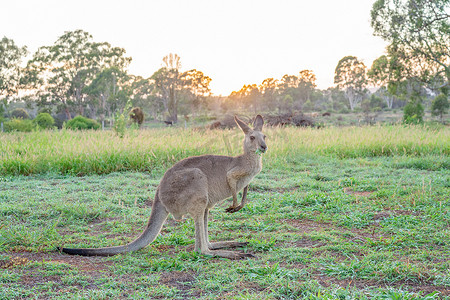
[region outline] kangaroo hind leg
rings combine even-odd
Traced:
[[[209,209],[206,209],[204,213],[204,226],[206,239],[208,247],[210,250],[214,250],[226,248],[231,248],[244,247],[248,245],[248,243],[246,242],[226,241],[215,242],[211,243],[209,242],[208,225]]]

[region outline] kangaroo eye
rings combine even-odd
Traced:
[[[250,136],[250,139],[253,140],[256,138],[254,136]]]

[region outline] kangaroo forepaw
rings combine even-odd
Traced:
[[[240,206],[234,207],[230,207],[225,210],[226,212],[230,213],[234,213],[242,209],[244,207],[242,206],[238,205]]]
[[[235,211],[232,211],[236,209],[236,207],[231,206],[227,208],[226,207],[225,212],[231,213]]]

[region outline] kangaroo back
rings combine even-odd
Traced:
[[[159,188],[156,193],[154,202],[153,204],[150,218],[146,228],[139,237],[127,245],[101,248],[60,248],[61,251],[71,255],[94,256],[109,256],[138,250],[143,248],[152,242],[158,235],[164,223],[168,216],[168,213],[159,198]]]

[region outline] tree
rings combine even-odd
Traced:
[[[183,88],[186,94],[186,98],[190,100],[191,112],[195,113],[203,107],[207,108],[206,107],[206,99],[211,93],[210,86],[211,78],[207,76],[202,72],[195,69],[192,69],[181,74],[181,80]]]
[[[316,77],[312,70],[302,70],[299,73],[298,81],[299,80],[297,88],[298,90],[299,96],[304,104],[306,102],[311,100],[311,95],[313,94],[314,90],[316,87]]]
[[[27,82],[29,88],[35,88],[36,94],[40,101],[40,105],[56,104],[61,105],[68,118],[70,118],[70,109],[75,108],[79,114],[83,114],[88,100],[84,92],[85,87],[89,85],[97,74],[103,69],[115,66],[121,70],[125,69],[132,59],[125,56],[125,49],[114,47],[105,42],[101,43],[94,42],[92,36],[87,32],[80,30],[66,32],[58,38],[54,45],[40,47],[29,62],[27,66]]]
[[[238,91],[234,91],[230,94],[229,99],[230,99],[236,103],[236,105],[241,106],[239,107],[244,108],[249,109],[251,106],[256,113],[260,108],[260,104],[258,100],[261,98],[261,95],[257,85],[255,84],[249,84],[247,85],[243,85],[243,87]]]
[[[392,109],[394,101],[396,97],[398,89],[398,85],[401,79],[401,67],[398,62],[397,58],[386,55],[382,55],[374,61],[370,69],[367,73],[368,78],[370,79],[371,83],[377,86],[380,86],[379,92],[380,96],[382,96],[386,103],[388,108]]]
[[[335,75],[334,82],[338,88],[344,90],[346,96],[349,102],[351,110],[354,110],[355,106],[362,100],[365,94],[366,90],[367,81],[366,74],[366,67],[363,62],[359,61],[356,57],[352,56],[346,56],[340,60],[335,70]]]
[[[131,88],[132,94],[130,95],[133,106],[141,107],[145,111],[150,111],[154,118],[156,119],[157,117],[165,112],[163,100],[159,95],[159,92],[154,82],[150,77],[145,79],[139,76],[131,76]]]
[[[20,66],[22,59],[27,53],[26,47],[19,47],[15,44],[13,40],[6,37],[3,37],[0,41],[0,100],[2,100],[2,103],[0,103],[0,118],[5,110],[9,98],[18,92],[19,87],[22,74],[21,66]]]
[[[157,89],[160,97],[163,101],[164,107],[169,116],[170,121],[176,123],[178,119],[178,110],[179,92],[181,89],[181,80],[180,76],[181,62],[181,58],[176,54],[171,53],[163,58],[163,62],[164,66],[153,74],[151,78],[154,82]]]
[[[381,110],[383,106],[383,100],[379,97],[374,94],[373,94],[368,98],[364,99],[361,103],[361,108],[364,115],[365,120],[367,124],[371,124],[374,123],[376,118]]]
[[[114,66],[109,68],[104,69],[98,73],[89,85],[84,87],[82,91],[90,97],[90,101],[89,101],[92,117],[97,115],[99,111],[102,123],[107,115],[111,119],[115,111],[122,109],[130,98],[131,90],[127,87],[128,79],[129,78],[125,72]]]
[[[448,96],[442,93],[442,94],[436,96],[432,103],[432,108],[431,108],[433,117],[434,116],[440,116],[440,121],[443,122],[443,116],[448,112],[449,106]]]
[[[291,110],[294,101],[292,96],[290,94],[286,94],[282,99],[281,106],[282,109],[286,111],[287,111]]]
[[[258,91],[259,89],[261,96],[262,94],[262,102],[268,110],[272,111],[273,110],[278,106],[278,86],[279,84],[277,79],[271,78],[266,78],[258,87]]]
[[[434,82],[434,86],[439,82],[439,87],[444,87],[448,85],[450,80],[450,16],[449,12],[450,4],[450,0],[377,0],[373,5],[371,12],[371,24],[374,30],[374,34],[381,37],[390,43],[390,46],[396,48],[396,52],[400,53],[404,56],[405,66],[412,71],[416,71],[418,67],[417,60],[424,62],[429,66],[433,66],[434,72],[429,72],[430,68],[424,68],[425,71],[420,78],[423,82]]]

